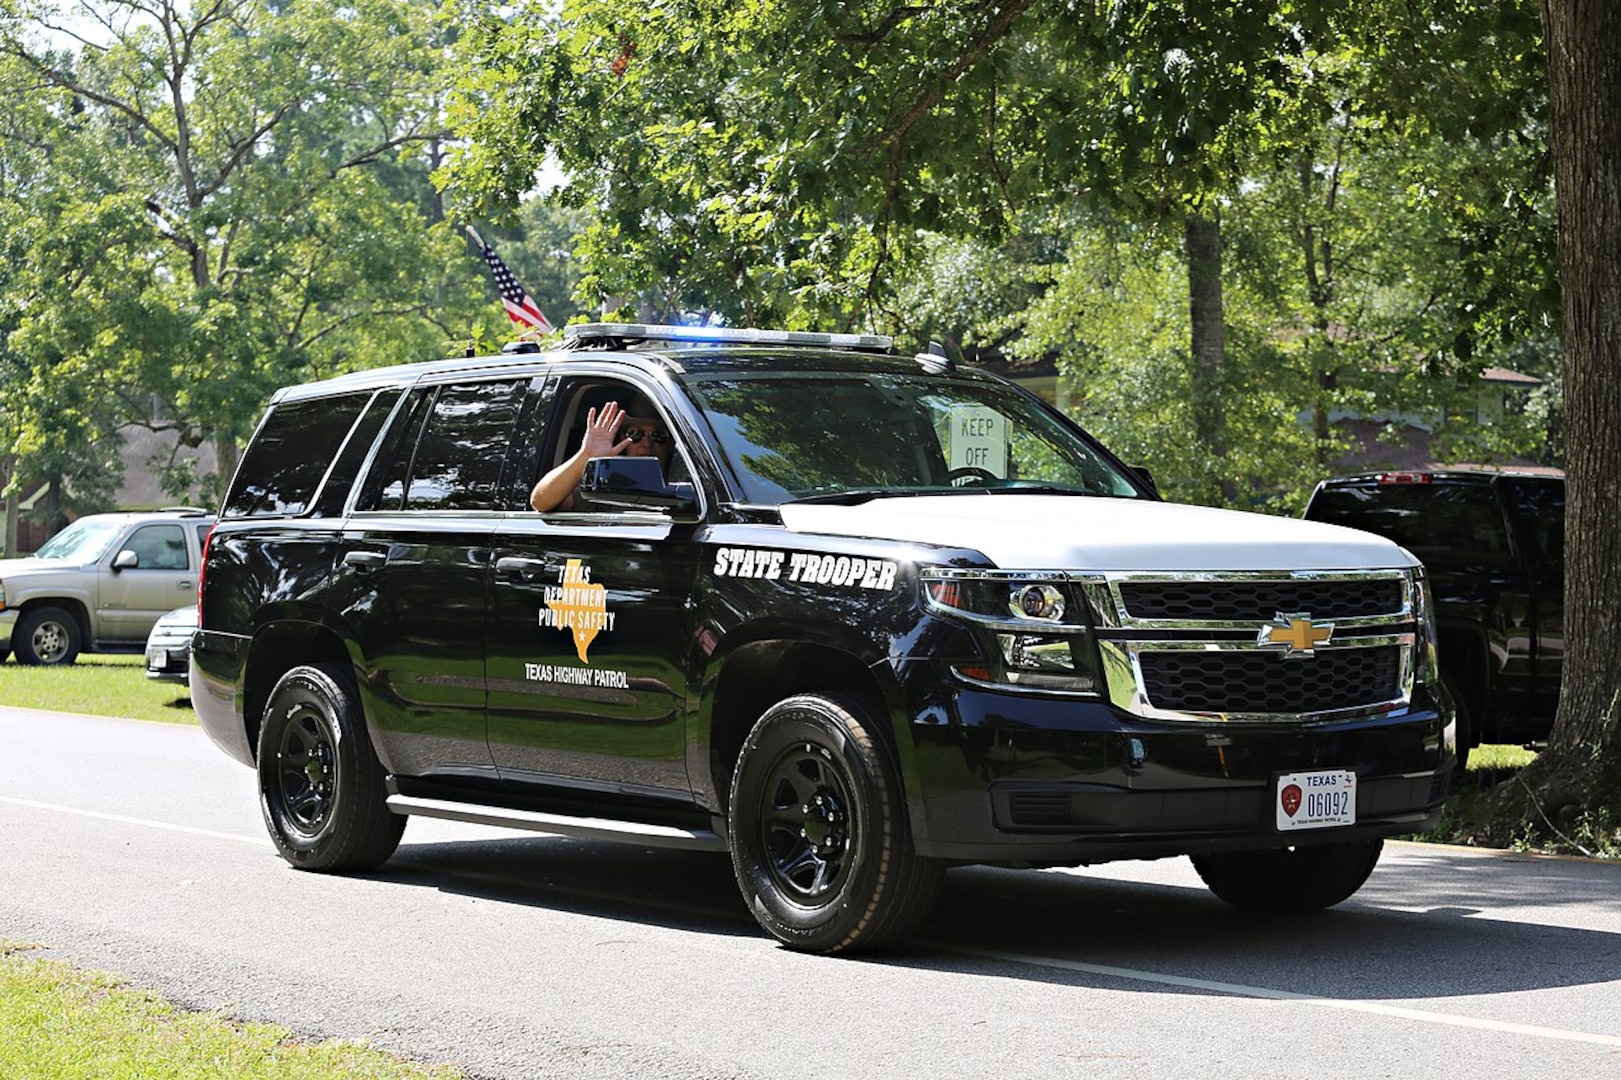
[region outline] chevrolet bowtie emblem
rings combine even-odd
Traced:
[[[1334,628],[1333,624],[1314,625],[1309,613],[1287,614],[1279,612],[1271,624],[1262,625],[1257,640],[1257,646],[1264,648],[1283,648],[1285,656],[1313,656],[1317,645],[1326,644],[1331,638]]]

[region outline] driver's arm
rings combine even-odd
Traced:
[[[628,440],[616,442],[615,435],[623,417],[623,411],[617,402],[611,401],[603,405],[600,415],[596,409],[589,410],[586,429],[579,450],[572,456],[542,476],[531,491],[530,504],[537,512],[572,509],[574,492],[582,480],[587,463],[593,458],[619,455],[629,444]]]

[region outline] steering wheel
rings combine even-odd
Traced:
[[[992,482],[1000,479],[996,474],[984,468],[972,466],[964,466],[951,469],[944,478],[952,486],[971,486],[970,481],[977,481],[979,486],[987,486]]]

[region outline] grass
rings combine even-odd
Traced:
[[[81,655],[74,664],[65,666],[22,666],[14,658],[0,664],[0,705],[175,723],[196,723],[186,684],[146,679],[141,655],[96,655]]]
[[[25,956],[35,945],[0,939],[0,1046],[0,1076],[13,1080],[164,1080],[193,1077],[220,1080],[451,1080],[466,1076],[459,1068],[423,1066],[353,1041],[303,1042],[278,1025],[238,1023],[220,1014],[186,1011],[150,992],[130,986],[114,976]]]
[[[1501,770],[1514,770],[1529,764],[1536,756],[1534,751],[1516,745],[1483,745],[1473,749],[1470,754],[1468,772],[1496,773]]]

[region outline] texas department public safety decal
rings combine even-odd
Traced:
[[[629,688],[629,672],[590,666],[587,650],[600,633],[614,631],[618,613],[607,610],[607,588],[592,579],[591,568],[579,559],[568,559],[559,574],[557,584],[546,586],[538,619],[539,627],[566,631],[570,634],[579,660],[586,667],[538,662],[523,662],[524,677],[528,681],[595,690],[623,691]]]
[[[889,591],[894,587],[899,565],[893,561],[846,556],[733,547],[724,547],[717,550],[713,570],[716,577],[753,578],[815,584]]]

